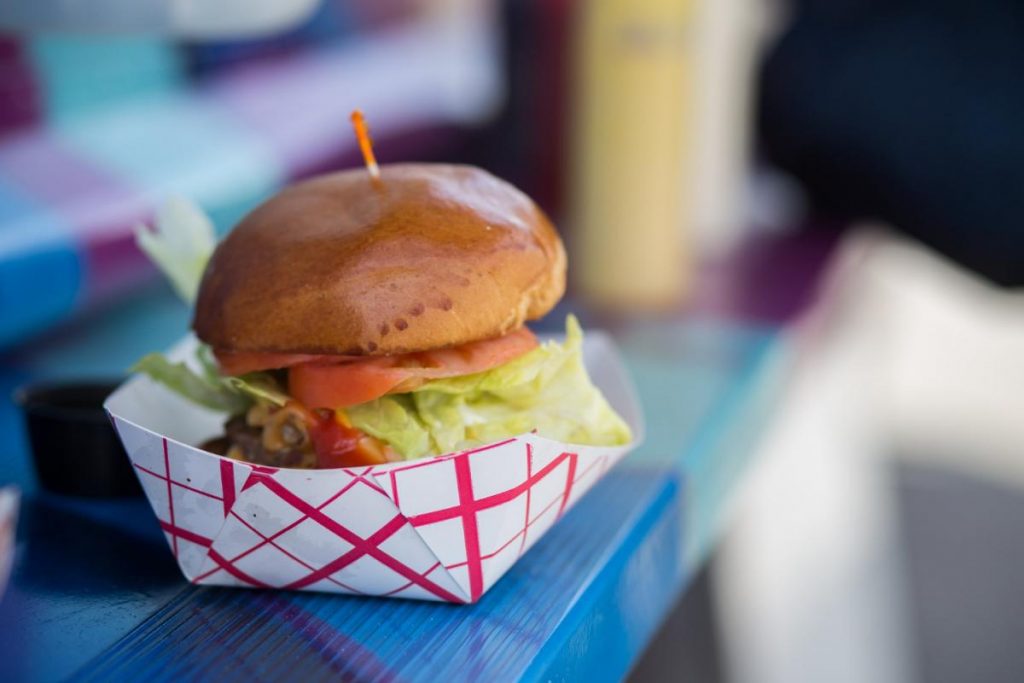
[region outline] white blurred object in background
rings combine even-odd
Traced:
[[[1024,292],[997,288],[904,241],[884,248],[876,244],[866,271],[879,299],[890,301],[888,328],[893,332],[882,372],[886,379],[884,428],[899,456],[941,465],[1024,489]]]
[[[690,216],[683,216],[684,225],[692,225],[694,247],[701,256],[718,257],[735,245],[749,227],[750,217],[745,209],[751,174],[751,141],[754,115],[753,104],[757,66],[764,46],[774,33],[778,11],[777,4],[760,0],[705,0],[696,3],[695,29],[688,38],[694,42],[696,63],[692,99],[692,150],[688,161],[694,189]]]
[[[875,329],[855,311],[862,304],[856,289],[848,287],[847,264],[857,258],[841,258],[831,283],[812,312],[789,333],[793,378],[780,400],[777,413],[752,457],[755,464],[735,494],[729,514],[732,522],[719,553],[714,582],[721,620],[729,679],[741,683],[787,683],[807,681],[897,683],[907,680],[903,622],[898,586],[899,566],[892,566],[894,539],[893,506],[882,460],[885,448],[876,426],[878,375],[874,370],[882,348]]]
[[[869,681],[885,683],[912,680],[919,669],[903,586],[905,561],[898,538],[894,473],[901,458],[957,471],[1024,488],[1024,295],[995,288],[912,242],[875,227],[851,233],[843,244],[815,307],[790,333],[795,373],[773,424],[758,449],[755,466],[737,493],[731,513],[733,524],[720,554],[715,581],[731,680],[741,683],[808,681]]]

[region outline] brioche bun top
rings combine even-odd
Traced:
[[[320,176],[288,187],[249,213],[217,247],[204,273],[198,295],[193,326],[200,339],[218,349],[251,352],[336,354],[377,356],[421,351],[501,336],[548,312],[564,293],[566,261],[563,244],[547,217],[523,192],[482,170],[471,166],[430,164],[383,165],[376,181],[362,168]]]

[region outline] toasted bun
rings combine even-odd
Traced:
[[[375,182],[363,168],[321,176],[289,187],[247,215],[215,250],[201,282],[193,327],[201,340],[219,349],[234,351],[382,355],[420,351],[500,336],[549,311],[564,293],[566,258],[560,239],[544,213],[521,191],[478,168],[452,165],[406,164],[381,167],[381,179]]]

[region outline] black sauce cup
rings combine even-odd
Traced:
[[[15,392],[14,400],[22,409],[39,485],[47,491],[67,495],[94,497],[116,497],[141,495],[141,487],[117,435],[102,406],[105,399],[118,386],[118,382],[85,381],[64,383],[52,382],[33,384],[22,387]]]

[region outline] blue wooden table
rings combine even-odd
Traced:
[[[338,596],[193,587],[182,579],[145,499],[89,501],[46,494],[35,488],[19,416],[9,403],[0,403],[0,483],[18,483],[25,495],[12,583],[0,604],[0,680],[99,679],[169,681],[197,675],[216,680],[406,680],[410,681],[551,680],[615,680],[626,674],[714,543],[728,489],[741,471],[765,416],[785,350],[776,325],[750,325],[696,314],[683,322],[625,324],[615,330],[639,389],[649,428],[645,445],[613,470],[476,605],[462,606]],[[138,356],[176,340],[187,326],[187,312],[162,290],[154,290],[105,315],[0,359],[0,394],[9,395],[16,385],[35,377],[116,377]]]

